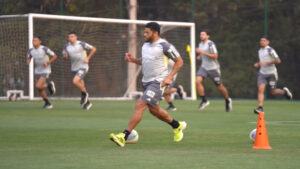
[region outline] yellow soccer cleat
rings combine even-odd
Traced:
[[[119,146],[122,147],[126,146],[125,145],[125,134],[123,133],[116,134],[112,133],[109,135],[110,139],[111,140]]]
[[[180,121],[182,122],[179,122],[179,124],[178,128],[174,129],[173,128],[174,136],[174,142],[180,142],[183,138],[183,130],[185,130],[187,125],[188,124],[184,121]]]

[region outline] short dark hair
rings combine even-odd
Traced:
[[[72,31],[67,34],[69,35],[73,34],[77,36],[77,33],[74,31]]]
[[[210,36],[210,31],[208,29],[204,29],[200,32],[205,32],[206,34]]]
[[[263,38],[269,41],[270,41],[269,37],[266,35],[264,35],[260,38]]]
[[[37,38],[38,39],[41,41],[41,37],[39,36],[34,36],[33,39]]]
[[[158,35],[160,35],[160,25],[156,22],[151,22],[147,23],[145,27],[150,29],[154,32],[158,32]]]

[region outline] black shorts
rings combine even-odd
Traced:
[[[220,69],[206,70],[206,69],[202,67],[201,66],[197,72],[196,76],[200,76],[204,78],[203,79],[207,78],[208,77],[216,84],[214,85],[218,85],[222,84],[222,79]]]
[[[158,105],[160,100],[161,100],[162,94],[161,83],[157,81],[150,81],[152,82],[143,83],[143,89],[144,91],[142,97],[140,98],[148,104],[152,106],[156,106]]]

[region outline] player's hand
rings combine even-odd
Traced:
[[[89,58],[86,58],[82,61],[85,63],[89,63]]]
[[[202,55],[199,55],[195,58],[200,61],[202,59],[201,56]]]
[[[45,63],[42,63],[44,67],[46,67],[50,64],[47,62],[43,62]]]
[[[68,54],[64,54],[63,57],[64,60],[67,60],[68,58]]]
[[[164,87],[170,85],[172,81],[172,79],[171,79],[167,77],[168,78],[165,78],[162,82],[161,87]]]
[[[253,66],[256,68],[259,68],[259,63],[255,63]]]
[[[128,62],[134,62],[134,58],[135,59],[130,53],[125,53],[125,60]]]

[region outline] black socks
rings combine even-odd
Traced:
[[[168,103],[170,107],[174,107],[173,103],[172,102],[168,102]]]
[[[179,122],[173,119],[171,123],[169,123],[172,127],[174,129],[179,127]]]
[[[199,96],[202,98],[202,102],[207,102],[207,100],[205,96]]]
[[[46,98],[42,99],[44,100],[45,104],[50,104],[49,100]]]
[[[125,135],[125,139],[126,141],[128,137],[131,132],[129,132],[129,131],[125,129],[123,132]]]

